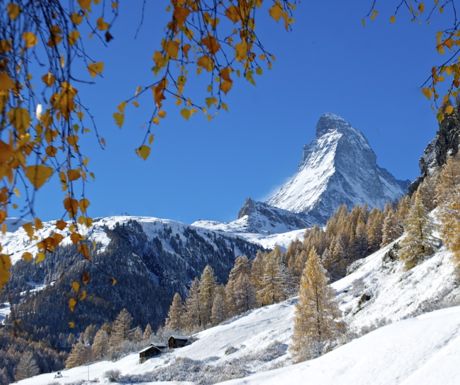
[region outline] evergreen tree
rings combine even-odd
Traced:
[[[175,293],[168,313],[168,317],[165,324],[165,327],[170,330],[179,332],[183,330],[184,306],[182,302],[182,299],[179,293]]]
[[[436,200],[439,205],[452,201],[455,196],[457,191],[460,184],[460,156],[458,155],[455,157],[449,157],[446,162],[441,171],[438,182],[436,188]]]
[[[263,306],[268,305],[282,301],[287,298],[288,291],[287,284],[287,276],[285,266],[281,263],[279,261],[278,255],[272,252],[267,255],[265,259],[264,273],[262,279],[262,286],[257,293],[257,301]]]
[[[263,285],[263,278],[265,261],[267,254],[260,251],[257,251],[256,256],[252,262],[251,269],[251,279],[253,286],[255,289],[256,293],[260,291],[262,289]]]
[[[245,312],[250,309],[254,308],[256,303],[254,286],[251,281],[251,267],[248,258],[244,256],[236,258],[234,266],[230,272],[228,282],[225,289],[227,304],[227,309],[229,316],[231,316]]]
[[[378,250],[382,241],[382,232],[384,217],[382,212],[378,209],[374,209],[370,212],[367,224],[367,231],[368,253],[370,254]]]
[[[453,254],[455,263],[460,273],[460,157],[449,157],[441,172],[439,178],[439,182],[437,188],[437,200],[440,205],[440,210],[441,232],[442,238],[446,246]]]
[[[415,194],[414,201],[407,216],[404,229],[405,229],[405,236],[400,243],[401,249],[400,247],[399,255],[400,259],[404,261],[406,269],[409,269],[415,266],[420,258],[430,254],[433,252],[432,243],[432,225],[422,201],[419,190]]]
[[[143,333],[141,328],[139,327],[141,326],[137,326],[134,330],[132,334],[132,341],[136,342],[137,343],[141,342],[143,338]]]
[[[153,332],[151,327],[150,323],[148,323],[144,330],[143,336],[143,340],[146,341],[150,341],[151,336]]]
[[[87,326],[82,336],[83,342],[86,345],[92,345],[95,335],[97,330],[95,325],[91,324],[92,325]]]
[[[225,288],[221,285],[216,286],[211,315],[211,321],[212,325],[217,325],[224,321],[227,317],[226,307]]]
[[[89,347],[85,346],[82,341],[79,340],[74,344],[70,353],[66,361],[66,368],[71,368],[82,365],[88,362],[90,358],[90,352]]]
[[[121,311],[115,320],[112,326],[112,330],[110,338],[110,347],[112,351],[116,351],[123,343],[124,341],[128,340],[128,336],[132,321],[132,317],[126,309],[122,309]]]
[[[21,355],[21,357],[15,371],[15,380],[17,381],[34,376],[39,374],[40,372],[35,359],[32,352],[28,351]]]
[[[105,357],[107,353],[109,346],[109,337],[106,331],[101,327],[96,333],[92,346],[92,353],[93,359],[98,360],[99,360]]]
[[[201,318],[200,296],[199,293],[199,281],[196,277],[192,282],[189,291],[188,295],[185,302],[186,322],[184,326],[186,330],[190,331],[194,331],[199,329],[202,325]]]
[[[207,265],[203,271],[200,281],[199,292],[199,300],[200,304],[201,318],[202,326],[205,327],[211,323],[211,315],[215,289],[216,285],[216,281],[213,270],[211,266]]]
[[[401,225],[398,220],[397,215],[393,210],[387,211],[384,221],[382,231],[382,241],[380,246],[382,247],[387,245],[402,235],[403,229]]]
[[[317,357],[327,351],[331,346],[344,331],[344,324],[340,321],[341,313],[335,301],[334,293],[328,285],[326,273],[315,250],[311,249],[307,262],[302,275],[299,293],[299,300],[295,310],[294,329],[291,346],[290,346],[294,359],[298,362]]]

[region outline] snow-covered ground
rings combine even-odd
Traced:
[[[303,384],[308,383],[326,385],[454,385],[460,384],[460,306],[436,311],[380,328],[337,349],[317,359],[275,370],[258,373],[247,378],[226,382],[227,385],[256,385]]]
[[[389,259],[387,253],[391,245],[360,261],[350,275],[334,283],[340,305],[351,330],[363,336],[317,359],[293,366],[288,349],[292,331],[292,320],[296,298],[256,310],[194,335],[197,341],[186,347],[175,350],[139,365],[137,352],[115,362],[106,361],[63,371],[63,377],[55,380],[54,373],[42,375],[19,382],[24,385],[45,385],[51,383],[67,384],[88,378],[104,382],[104,372],[115,369],[137,381],[144,380],[143,384],[157,384],[159,380],[165,379],[185,381],[192,380],[204,383],[220,382],[230,378],[245,377],[245,380],[235,380],[234,384],[302,384],[308,381],[324,385],[331,384],[351,385],[384,384],[399,385],[460,384],[460,306],[417,316],[422,313],[446,306],[460,305],[460,289],[454,278],[451,255],[442,249],[408,272],[404,271],[400,262]],[[387,323],[393,323],[366,334],[370,330]],[[173,371],[178,377],[168,375]]]

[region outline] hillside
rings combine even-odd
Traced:
[[[45,385],[53,381],[64,384],[87,379],[89,369],[90,379],[102,379],[106,370],[117,369],[131,382],[157,383],[154,381],[189,381],[205,384],[218,382],[237,377],[246,377],[258,372],[247,380],[250,384],[269,383],[286,383],[288,377],[302,382],[304,378],[316,378],[320,383],[361,384],[432,384],[438,371],[432,371],[431,376],[426,377],[427,382],[402,382],[409,378],[413,381],[425,377],[424,373],[431,370],[440,362],[453,381],[445,384],[454,384],[460,377],[460,373],[451,373],[459,359],[460,339],[460,307],[441,310],[415,318],[418,314],[446,306],[460,304],[460,288],[454,279],[450,253],[442,249],[410,271],[404,271],[401,261],[390,259],[391,245],[364,259],[351,274],[333,284],[342,310],[353,335],[364,335],[318,359],[269,372],[264,371],[292,364],[288,348],[292,331],[292,318],[296,299],[258,309],[195,335],[196,341],[188,346],[149,360],[143,364],[138,364],[138,355],[134,353],[116,362],[101,362],[64,371],[62,379],[54,380],[54,374],[46,374],[19,382],[23,384]],[[393,324],[366,334],[370,330],[391,322]]]

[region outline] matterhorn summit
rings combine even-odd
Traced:
[[[383,168],[379,167],[376,161],[376,156],[363,134],[340,116],[327,112],[320,117],[316,127],[316,137],[314,141],[304,147],[302,160],[297,171],[288,181],[274,191],[266,201],[269,205],[296,213],[307,214],[319,223],[324,223],[339,206],[344,204],[350,207],[366,204],[371,207],[377,207],[381,208],[388,202],[396,200],[406,192],[408,181],[399,181]]]

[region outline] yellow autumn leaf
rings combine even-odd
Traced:
[[[119,112],[115,112],[113,115],[113,117],[115,121],[117,126],[121,128],[123,126],[124,120],[124,114]]]
[[[248,48],[248,46],[245,40],[242,40],[241,42],[235,45],[236,59],[236,60],[241,61],[242,61],[247,58]]]
[[[281,4],[276,3],[269,9],[269,13],[272,18],[276,21],[279,21],[282,16],[283,12],[284,12],[280,5]]]
[[[9,3],[7,6],[7,10],[8,16],[11,20],[14,20],[19,16],[21,9],[18,4],[13,3]]]
[[[53,170],[51,167],[43,165],[35,165],[33,166],[29,166],[25,168],[25,174],[27,178],[36,189],[38,189],[44,185],[49,179],[53,175]]]
[[[102,62],[96,62],[88,65],[88,70],[91,76],[91,77],[95,77],[101,73],[103,73],[102,72],[104,68],[104,63]]]
[[[31,48],[37,44],[38,40],[36,36],[33,32],[25,32],[22,34],[22,38],[25,42],[26,49],[27,48]]]
[[[154,140],[154,135],[152,134],[150,134],[148,138],[148,141],[149,145],[153,145],[152,144]]]
[[[99,17],[96,22],[97,28],[98,29],[102,31],[107,30],[109,28],[109,24],[107,22],[106,23],[102,17]]]
[[[43,75],[42,80],[47,86],[52,86],[54,84],[55,80],[55,78],[53,74],[49,72],[47,74]]]
[[[74,181],[80,178],[81,174],[79,169],[71,169],[67,171],[67,176],[69,181]]]
[[[85,10],[89,10],[90,9],[91,1],[92,0],[78,0],[78,2],[81,8]]]
[[[68,301],[68,306],[71,312],[73,312],[75,309],[75,305],[76,307],[77,302],[75,298],[70,298]]]
[[[445,113],[450,115],[451,114],[454,112],[454,107],[452,105],[448,105],[445,109]]]
[[[168,56],[174,59],[177,59],[179,50],[179,43],[175,41],[167,41],[164,45],[165,50]]]
[[[395,15],[392,15],[390,18],[390,23],[394,24],[396,22],[396,18]]]
[[[370,16],[370,20],[374,21],[377,17],[379,13],[378,11],[374,9],[371,14]]]
[[[29,252],[24,252],[22,255],[22,259],[27,262],[31,262],[33,258],[33,255]]]
[[[197,64],[198,66],[203,68],[207,70],[209,72],[213,70],[214,64],[213,59],[208,56],[203,56],[198,59]]]
[[[187,109],[188,108],[184,108],[182,109],[181,109],[180,113],[183,118],[187,120],[191,117],[191,110]]]
[[[8,90],[13,88],[14,86],[14,82],[8,74],[7,72],[2,72],[4,71],[0,72],[0,91],[8,91]]]
[[[78,292],[80,288],[80,283],[77,281],[73,281],[71,285],[72,289],[74,292]]]
[[[44,261],[46,257],[44,253],[42,252],[38,253],[37,252],[35,259],[35,263],[38,264]]]
[[[82,212],[86,212],[88,207],[90,206],[90,201],[86,198],[82,198],[79,202],[79,206]]]
[[[136,152],[138,156],[145,160],[149,157],[151,150],[151,149],[149,146],[145,145],[141,145],[137,150],[136,148]]]
[[[423,13],[425,9],[425,5],[422,1],[420,4],[419,2],[418,9],[420,13]]]
[[[432,95],[432,89],[430,88],[422,88],[422,92],[427,99],[431,99]]]
[[[17,107],[19,108],[14,108],[8,111],[8,117],[10,121],[10,122],[14,127],[15,129],[21,133],[24,133],[29,127],[31,119],[28,110],[21,108]]]
[[[80,32],[77,30],[72,30],[68,35],[68,41],[71,46],[72,46],[77,42],[80,37]]]

